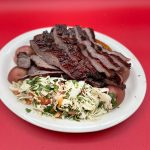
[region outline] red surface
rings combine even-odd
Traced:
[[[0,3],[0,47],[4,46],[7,42],[16,36],[26,31],[41,27],[50,26],[59,23],[64,23],[71,25],[79,24],[83,26],[89,26],[100,32],[104,33],[114,38],[122,43],[127,47],[135,54],[142,64],[145,71],[146,72],[148,87],[147,93],[143,103],[136,113],[124,122],[116,126],[106,130],[94,133],[80,134],[70,134],[60,133],[43,129],[30,124],[19,118],[6,108],[0,100],[0,150],[24,150],[31,149],[35,150],[62,149],[60,150],[91,149],[116,150],[125,150],[129,149],[134,150],[150,150],[150,103],[149,99],[150,95],[149,90],[149,83],[150,71],[149,67],[150,63],[149,59],[150,39],[150,2],[145,0],[131,1],[102,1],[94,0],[89,2],[84,0],[76,2],[71,2],[67,3],[67,0],[62,2],[48,1],[43,2],[42,0],[40,2],[30,1],[22,3],[16,0],[15,2],[3,0]]]

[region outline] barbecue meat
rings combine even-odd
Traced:
[[[120,53],[114,51],[110,51],[106,50],[103,46],[97,43],[93,29],[89,28],[81,28],[80,26],[76,26],[72,28],[69,28],[65,25],[57,25],[52,28],[50,32],[46,31],[42,33],[35,36],[30,42],[30,47],[34,50],[35,54],[30,56],[30,57],[23,53],[19,54],[17,62],[18,66],[24,68],[28,69],[28,76],[32,77],[38,75],[45,75],[56,76],[60,77],[62,75],[68,79],[83,80],[95,87],[104,87],[110,85],[116,86],[124,90],[125,86],[124,82],[127,80],[130,72],[131,63],[127,62],[130,60]]]

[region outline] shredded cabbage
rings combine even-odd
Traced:
[[[108,112],[113,109],[112,102],[112,97],[108,94],[109,90],[108,88],[99,88],[93,87],[83,81],[70,80],[66,80],[63,78],[49,77],[51,76],[42,77],[38,77],[37,75],[37,77],[26,79],[22,81],[14,82],[12,84],[10,88],[15,94],[17,96],[18,100],[20,100],[27,103],[28,104],[32,105],[34,109],[46,115],[52,116],[56,118],[60,118],[64,119],[65,118],[77,120],[95,119],[97,117]]]

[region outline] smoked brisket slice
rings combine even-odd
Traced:
[[[89,71],[90,72],[86,72],[84,68],[82,67],[84,66],[78,65],[78,62],[72,60],[65,51],[60,49],[56,50],[50,50],[45,52],[41,51],[40,50],[40,49],[37,44],[33,41],[30,41],[31,46],[37,55],[39,55],[42,59],[48,63],[48,64],[53,65],[59,68],[64,72],[72,79],[81,80],[85,80],[83,79],[90,77],[88,76],[92,77],[94,75]],[[97,77],[97,79],[101,79],[102,78],[101,76],[103,75],[98,74]],[[96,78],[96,73],[95,76]],[[83,59],[82,61],[84,61]],[[86,68],[86,65],[85,66]]]
[[[110,61],[111,57],[109,60],[108,56],[107,56],[102,53],[97,53],[97,52],[92,45],[92,42],[87,39],[89,38],[86,38],[86,34],[84,39],[86,40],[82,40],[81,35],[80,36],[81,32],[83,37],[84,33],[82,29],[78,26],[76,27],[74,27],[75,32],[76,36],[76,37],[80,43],[81,43],[86,46],[87,51],[88,51],[93,58],[99,59],[101,63],[105,66],[105,68],[109,69],[113,69],[113,70],[117,71],[119,70],[119,66],[115,64],[111,59]]]
[[[82,29],[79,25],[73,28],[68,29],[66,25],[57,25],[53,27],[50,33],[46,31],[41,34],[35,36],[33,40],[30,41],[30,44],[33,50],[35,51],[36,55],[30,58],[38,68],[41,68],[47,71],[51,71],[51,66],[54,71],[62,71],[64,75],[68,76],[70,78],[68,79],[84,80],[93,86],[99,87],[103,87],[109,85],[113,85],[117,86],[121,88],[125,88],[122,78],[122,73],[119,73],[125,68],[130,69],[130,65],[125,58],[120,56],[117,52],[107,52],[99,45],[95,41],[95,37],[94,32],[91,28],[86,28]],[[40,61],[35,61],[40,59],[44,61],[47,65]]]
[[[86,30],[85,39],[86,40],[82,40],[81,35],[80,36],[81,32],[83,37],[84,33],[80,27],[78,26],[76,27],[74,27],[75,33],[77,38],[79,42],[85,45],[88,52],[91,56],[92,57],[100,60],[99,63],[102,63],[105,68],[110,71],[111,75],[112,75],[110,79],[115,81],[119,81],[117,82],[120,83],[124,81],[124,74],[127,70],[128,73],[130,68],[130,63],[128,63],[120,58],[120,57],[113,54],[111,54],[109,55],[110,52],[107,53],[101,50],[97,50],[94,48],[96,44],[95,41],[95,39],[92,34],[92,31],[87,29],[85,30],[83,29],[85,32]],[[113,60],[111,56],[111,55],[113,55]],[[124,70],[122,66],[126,66],[124,68]],[[105,73],[109,78],[108,74],[107,75],[105,71]],[[90,37],[86,38],[88,34],[88,36]],[[92,39],[92,41],[88,40],[91,39]],[[121,66],[118,64],[122,64]],[[115,53],[117,53],[116,51]],[[117,63],[118,62],[120,63]]]
[[[89,28],[84,28],[82,29],[86,32],[86,36],[87,34],[90,40],[91,41],[95,44],[99,45],[100,44],[96,43],[95,36],[93,29]],[[108,54],[113,54],[111,55],[117,56],[121,59],[126,62],[128,62],[130,59],[126,57],[120,53],[115,51],[110,51],[103,49],[102,50],[102,51],[107,53]],[[99,46],[104,47],[102,45]]]
[[[91,76],[92,76],[97,79],[99,78],[99,72],[93,67],[91,63],[82,53],[80,47],[76,44],[77,45],[72,45],[68,40],[68,43],[65,43],[62,38],[58,35],[59,31],[59,27],[55,26],[52,31],[53,33],[54,40],[58,47],[68,54],[69,57],[77,64],[78,64],[77,69],[77,71],[82,70],[82,71],[85,76],[85,77],[90,75]]]
[[[61,75],[65,74],[61,71],[55,70],[50,70],[52,71],[48,70],[50,71],[39,69],[39,68],[35,66],[31,66],[31,67],[28,71],[28,73],[27,73],[29,77],[40,76],[50,75],[52,77],[61,77]]]
[[[50,65],[43,60],[37,55],[33,55],[29,57],[31,58],[31,59],[37,67],[42,69],[49,70],[59,70],[57,67]]]
[[[93,29],[89,28],[83,28],[83,29],[88,37],[90,41],[92,41],[94,44],[95,40],[95,35]]]
[[[57,50],[56,48],[56,50],[42,51],[40,49],[38,45],[39,44],[37,44],[32,40],[31,39],[30,44],[31,46],[37,55],[39,55],[44,61],[50,65],[56,66],[57,67],[64,72],[69,76],[71,77],[69,78],[76,79],[74,78],[76,77],[72,76],[72,72],[74,71],[74,63],[66,53],[61,50]]]

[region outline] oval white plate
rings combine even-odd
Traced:
[[[130,76],[126,84],[127,88],[126,89],[126,95],[124,100],[120,107],[115,109],[111,112],[102,116],[98,120],[90,121],[82,121],[78,122],[74,121],[55,119],[49,117],[43,116],[34,111],[27,113],[24,109],[30,106],[25,105],[20,102],[18,102],[16,98],[9,89],[9,83],[7,79],[7,76],[11,68],[15,65],[13,61],[13,57],[16,49],[22,45],[29,44],[29,40],[33,39],[33,36],[37,34],[42,33],[42,31],[46,30],[50,31],[51,27],[47,28],[43,28],[31,31],[23,34],[17,37],[11,41],[3,47],[0,53],[0,85],[1,83],[0,97],[5,105],[13,112],[20,117],[25,120],[31,123],[40,127],[56,131],[67,132],[72,132],[76,133],[83,132],[90,132],[102,130],[113,126],[123,121],[133,114],[139,107],[143,101],[146,90],[146,80],[144,72],[141,65],[135,56],[125,47],[121,44],[115,40],[101,33],[95,32],[96,38],[104,42],[109,45],[112,49],[120,52],[129,58],[131,58],[131,64],[132,64]]]

